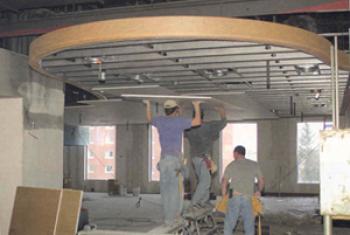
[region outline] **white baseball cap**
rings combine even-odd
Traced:
[[[174,108],[178,106],[177,102],[174,100],[166,100],[163,106],[164,106],[165,109],[169,109]]]

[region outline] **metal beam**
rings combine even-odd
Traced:
[[[278,14],[292,11],[303,7],[312,6],[328,2],[327,0],[315,0],[303,1],[287,0],[283,1],[277,0],[251,0],[247,1],[239,0],[223,1],[211,0],[204,0],[200,1],[186,1],[172,2],[142,6],[126,7],[110,8],[70,13],[64,13],[42,18],[22,21],[17,20],[0,23],[0,38],[42,34],[56,29],[72,25],[102,20],[131,17],[148,16],[175,15],[196,15],[219,16],[231,17],[263,15],[268,14]]]

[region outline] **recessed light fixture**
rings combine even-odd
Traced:
[[[301,75],[316,75],[320,74],[320,70],[318,64],[302,64],[300,65],[295,65],[295,69],[298,74]]]
[[[237,73],[234,69],[230,68],[219,68],[217,69],[208,69],[199,71],[199,73],[205,75],[209,77],[223,77],[230,74],[234,73],[237,74]]]
[[[107,83],[106,82],[106,73],[103,69],[102,72],[101,70],[99,74],[99,78],[98,82],[101,84]]]
[[[83,59],[86,63],[93,64],[101,64],[103,62],[101,58],[99,57],[84,57]]]

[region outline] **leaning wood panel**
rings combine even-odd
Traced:
[[[10,228],[9,235],[55,235],[59,206],[60,208],[61,190],[50,189],[46,189],[23,187],[18,187],[16,193],[15,201],[12,216]]]
[[[46,56],[66,49],[100,43],[120,41],[158,39],[204,39],[215,40],[244,41],[275,45],[300,50],[314,56],[327,64],[330,64],[330,42],[324,38],[313,33],[299,28],[274,23],[252,20],[217,17],[173,16],[167,16],[165,17],[146,17],[121,19],[95,22],[64,28],[47,34],[35,40],[31,45],[29,63],[35,69],[43,73],[47,74],[41,67],[41,60]],[[343,52],[339,50],[339,68],[346,70],[350,70],[350,57]]]
[[[82,200],[82,195],[84,194],[80,191],[74,190],[63,190],[61,205],[58,219],[56,235],[72,235],[76,234],[77,230]]]

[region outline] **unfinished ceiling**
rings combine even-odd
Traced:
[[[119,31],[106,27],[96,32],[97,38],[107,36],[97,43],[91,42],[91,37],[79,40],[70,38],[69,34],[74,32],[74,27],[67,31],[60,31],[61,34],[67,33],[65,38],[67,43],[61,42],[51,48],[50,36],[39,41],[52,49],[44,52],[34,44],[36,51],[32,50],[31,64],[47,73],[107,98],[117,98],[123,93],[141,93],[205,95],[235,104],[234,99],[237,95],[253,101],[260,106],[280,117],[306,115],[331,115],[331,76],[328,41],[320,37],[298,29],[269,23],[262,25],[256,21],[238,21],[226,19],[219,23],[230,23],[219,29],[210,29],[215,23],[199,29],[200,25],[193,25],[182,30],[178,34],[164,33],[143,23],[140,35],[138,25],[129,25],[131,29],[120,28],[119,32],[128,34],[130,40],[123,40],[121,35],[116,36],[120,40],[108,41],[108,30]],[[339,70],[339,79],[340,101],[347,84],[348,72]],[[230,36],[215,35],[207,36],[212,32],[227,31]],[[166,27],[166,18],[159,18],[158,27]],[[181,35],[184,31],[191,29],[199,31],[198,38],[195,32]],[[40,57],[40,69],[33,63],[36,56]],[[244,26],[254,27],[249,30],[228,28]],[[346,70],[350,68],[347,62],[339,65]],[[178,18],[182,25],[193,22]],[[79,37],[81,28],[76,28],[75,36]],[[95,30],[95,26],[87,25],[85,29]],[[170,20],[170,32],[176,28]],[[122,27],[124,25],[116,23],[108,26]],[[267,26],[266,31],[257,27]],[[196,22],[204,24],[207,20]],[[141,25],[140,21],[132,23]],[[243,35],[235,35],[241,31]],[[152,30],[155,34],[151,39]],[[289,32],[290,36],[282,35]]]

